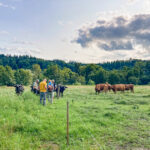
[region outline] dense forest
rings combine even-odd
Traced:
[[[5,55],[1,54],[0,57],[0,65],[6,66],[10,66],[13,70],[24,68],[22,69],[31,69],[33,64],[39,64],[42,70],[47,68],[50,65],[58,65],[62,70],[65,67],[71,69],[73,71],[75,71],[75,66],[76,62],[71,61],[73,62],[66,63],[65,61],[59,60],[51,60],[53,61],[41,59],[35,57],[27,56],[17,56]],[[125,66],[129,67],[133,67],[136,62],[142,62],[140,61],[142,60],[131,59],[130,60],[122,61],[117,61],[101,63],[97,64],[97,65],[102,67],[107,70],[120,69],[121,69]],[[81,66],[85,65],[87,64],[82,64],[80,63]],[[143,62],[145,62],[145,61],[141,61]]]
[[[140,84],[144,85],[146,84],[150,84],[150,61],[132,59],[124,61],[118,61],[108,62],[96,64],[85,64],[74,62],[70,62],[66,63],[65,61],[59,60],[53,60],[53,61],[41,59],[29,56],[20,56],[0,55],[0,85],[12,85],[17,84],[30,85],[34,80],[38,79],[42,80],[44,78],[51,79],[55,79],[56,83],[67,84],[72,84],[76,85],[85,84],[91,84],[89,85],[100,83],[109,82],[110,84],[123,83],[127,83]]]

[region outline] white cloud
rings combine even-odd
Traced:
[[[40,55],[40,50],[39,49],[35,49],[31,48],[32,49],[27,48],[17,47],[0,47],[0,53],[3,54],[19,55],[30,55],[39,57]]]
[[[150,0],[127,0],[128,5],[129,4],[135,4],[139,2],[145,3],[146,4],[150,3]],[[126,0],[125,0],[125,1],[126,1]]]
[[[127,0],[127,3],[128,5],[132,5],[138,2],[140,0]]]
[[[85,47],[89,47],[89,45],[94,44],[98,46],[99,48],[107,51],[124,50],[134,50],[136,47],[136,45],[141,45],[143,50],[144,49],[148,49],[146,50],[149,51],[150,45],[149,39],[150,41],[150,30],[149,26],[150,20],[150,14],[144,15],[136,15],[129,18],[127,17],[120,16],[109,21],[101,20],[97,20],[97,22],[92,25],[78,29],[78,36],[76,40],[75,41],[85,48]]]
[[[59,25],[64,26],[64,22],[60,20],[58,22]]]
[[[26,45],[34,45],[35,43],[30,41],[22,40],[18,40],[14,39],[13,43],[15,44]]]
[[[15,7],[10,5],[4,4],[0,2],[0,7],[9,8],[13,10],[17,9]]]
[[[29,55],[39,57],[41,56],[41,50],[42,52],[41,48],[40,48],[36,45],[38,44],[31,41],[23,40],[20,39],[19,41],[15,36],[11,41],[7,40],[6,42],[1,43],[0,48],[0,53],[3,54],[18,55]],[[5,34],[8,32],[3,31],[1,33]]]
[[[102,12],[98,14],[99,18],[94,22],[95,23],[91,22],[84,24],[82,24],[78,29],[78,33],[77,37],[78,37],[77,41],[75,41],[81,45],[80,50],[80,51],[74,53],[78,56],[79,61],[90,62],[95,63],[108,61],[121,60],[126,60],[131,58],[140,59],[150,59],[150,44],[149,40],[150,30],[149,25],[148,27],[150,17],[150,13],[138,14],[140,13],[134,14],[136,13],[124,13],[122,10],[120,14],[119,12],[120,11],[111,11],[107,12]],[[109,31],[114,31],[109,28],[111,25],[115,27],[119,27],[117,31],[117,32],[114,33],[115,36],[112,36],[112,34],[108,33],[108,35],[102,30],[103,28],[110,29]],[[127,40],[130,35],[130,33],[123,37],[123,35],[129,32],[128,27],[130,23],[130,27],[133,27],[132,34],[133,35],[135,34],[134,39],[133,36]],[[108,46],[104,49],[103,49],[97,46],[102,39]],[[126,27],[127,31],[123,33],[122,27]],[[116,44],[110,42],[114,40],[116,40]],[[121,33],[122,36],[117,37],[115,37]],[[122,40],[119,44],[118,42],[122,39]],[[140,26],[144,26],[141,29]],[[112,37],[112,40],[108,40]],[[127,48],[129,45],[130,49]],[[85,52],[87,54],[82,54]],[[74,42],[71,44],[75,44]],[[116,51],[115,49],[114,47],[116,47]],[[119,13],[120,15],[118,16]],[[120,45],[123,44],[125,45]]]
[[[73,25],[73,22],[71,21],[65,21],[59,20],[58,23],[60,26],[71,25]]]
[[[0,35],[9,35],[9,32],[5,30],[1,30],[0,33]]]
[[[124,4],[124,10],[125,8],[125,7],[129,6],[130,8],[131,6],[136,8],[137,5],[141,10],[140,11],[140,12],[145,13],[149,13],[150,11],[150,6],[149,8],[150,4],[150,0],[127,0],[129,1],[124,0],[127,2],[125,6]]]

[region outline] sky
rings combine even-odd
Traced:
[[[29,55],[50,60],[55,59],[59,59],[67,61],[74,61],[86,63],[95,63],[118,60],[137,59],[150,59],[150,0],[106,0],[108,1],[100,0],[0,0],[0,54],[23,55]]]

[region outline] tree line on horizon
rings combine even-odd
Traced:
[[[142,60],[133,60],[131,59],[127,61],[120,61],[108,62],[100,64],[84,64],[75,62],[71,62],[67,63],[61,60],[54,60],[52,61],[40,59],[34,57],[26,56],[10,56],[0,55],[0,85],[6,85],[11,86],[15,84],[30,85],[37,79],[41,80],[45,78],[50,79],[54,79],[57,83],[75,85],[84,85],[86,84],[91,85],[108,82],[111,84],[127,83],[138,84],[143,85],[150,84],[150,61]]]

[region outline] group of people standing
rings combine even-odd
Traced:
[[[49,80],[47,84],[47,79],[45,79],[39,83],[39,82],[38,78],[33,84],[33,89],[34,93],[38,94],[39,92],[40,94],[40,103],[44,105],[45,107],[46,103],[46,98],[47,96],[48,100],[51,104],[53,103],[54,95],[55,85],[55,81],[53,80]]]

